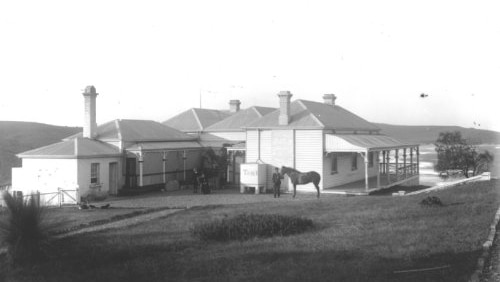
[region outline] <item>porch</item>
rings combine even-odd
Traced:
[[[326,134],[325,147],[326,153],[352,153],[361,155],[364,162],[364,178],[347,183],[333,186],[323,189],[324,193],[352,193],[367,194],[372,191],[382,189],[412,181],[418,180],[419,170],[419,146],[416,144],[406,144],[394,138],[382,135],[374,134],[365,135],[351,134],[342,135],[340,134]],[[376,165],[376,176],[369,175],[369,166]],[[376,160],[374,165],[374,159]]]

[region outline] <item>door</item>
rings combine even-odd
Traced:
[[[127,188],[132,188],[136,187],[136,178],[137,180],[136,173],[136,158],[127,158],[126,163],[126,167],[125,184]]]
[[[111,162],[113,163],[109,163],[109,193],[113,195],[116,195],[118,192],[118,163],[116,162]]]

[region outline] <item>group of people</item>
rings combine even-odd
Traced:
[[[202,190],[200,191],[204,194],[208,194],[211,192],[210,187],[208,183],[208,181],[204,173],[199,171],[195,168],[193,171],[195,178],[195,180],[193,184],[193,193],[198,193],[198,190]]]

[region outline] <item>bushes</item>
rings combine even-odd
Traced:
[[[203,240],[221,241],[238,240],[246,240],[257,237],[285,236],[304,232],[313,227],[313,220],[298,217],[270,214],[242,214],[231,218],[227,218],[197,225],[192,230],[193,235]]]
[[[16,198],[4,191],[3,198],[8,208],[1,213],[4,213],[0,219],[0,237],[2,246],[6,245],[9,257],[14,264],[21,264],[33,262],[42,256],[44,248],[48,241],[48,226],[43,223],[43,209],[39,204],[35,196],[30,197],[28,201],[21,198]]]
[[[429,196],[425,198],[420,202],[420,205],[425,206],[434,207],[439,206],[443,206],[443,204],[439,198],[435,196]]]

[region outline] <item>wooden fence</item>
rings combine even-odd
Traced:
[[[73,190],[69,190],[63,189],[58,188],[58,191],[54,192],[44,193],[40,193],[40,192],[28,195],[24,195],[22,196],[24,200],[27,200],[34,196],[38,203],[43,206],[57,206],[61,207],[65,205],[77,205],[79,197],[78,189]]]

